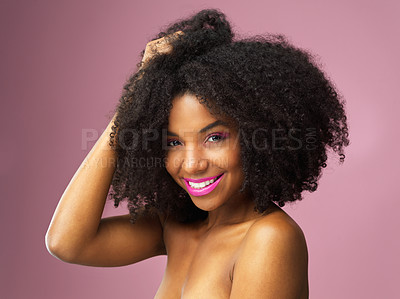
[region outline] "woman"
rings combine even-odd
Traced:
[[[286,203],[302,199],[301,191],[315,191],[322,170],[326,165],[328,146],[344,158],[343,147],[349,144],[344,104],[333,85],[316,65],[310,54],[291,45],[281,36],[262,36],[234,41],[231,28],[223,13],[213,9],[204,10],[189,18],[173,24],[147,45],[139,69],[126,84],[114,117],[76,173],[61,198],[46,235],[47,249],[56,257],[66,262],[94,266],[124,266],[158,255],[168,255],[168,262],[164,276],[155,298],[308,298],[308,255],[305,237],[300,227],[281,209]],[[107,196],[118,206],[121,200],[128,200],[129,215],[101,218]]]

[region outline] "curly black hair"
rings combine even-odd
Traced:
[[[307,51],[291,45],[285,36],[278,34],[265,34],[236,40],[226,16],[219,9],[206,9],[169,25],[153,39],[167,38],[179,30],[185,33],[170,41],[172,48],[171,53],[156,53],[144,67],[142,62],[137,64],[138,70],[129,77],[115,111],[116,117],[110,138],[110,144],[117,153],[117,162],[108,197],[117,208],[121,200],[127,200],[132,224],[145,212],[156,212],[165,215],[172,215],[181,222],[189,222],[207,218],[208,212],[196,207],[191,200],[189,194],[176,183],[165,169],[166,150],[162,145],[162,135],[167,123],[172,100],[177,96],[188,93],[193,95],[214,114],[222,112],[232,118],[239,125],[240,133],[241,159],[245,176],[241,191],[250,190],[258,212],[262,213],[275,201],[281,208],[287,202],[302,200],[302,190],[314,192],[317,188],[322,168],[326,167],[328,147],[340,155],[340,162],[344,162],[343,148],[349,144],[348,131],[343,98],[318,65],[314,56]]]

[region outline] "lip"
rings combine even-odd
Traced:
[[[222,173],[218,179],[213,183],[203,188],[199,189],[192,188],[189,184],[188,180],[186,179],[184,179],[185,184],[189,193],[193,196],[202,196],[208,194],[214,190],[222,179],[224,177],[224,173]],[[203,181],[208,180],[208,178],[206,179],[200,179]],[[211,179],[219,176],[220,175],[213,177],[211,177]]]
[[[184,180],[189,181],[193,183],[199,183],[214,179],[215,178],[221,175],[222,174],[218,174],[218,175],[212,177],[208,177],[199,179],[195,179],[183,178]]]

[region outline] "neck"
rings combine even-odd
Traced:
[[[205,220],[204,224],[206,225],[207,229],[210,229],[217,226],[241,223],[261,216],[258,212],[254,211],[255,204],[253,200],[250,192],[245,190],[245,191],[232,198],[227,202],[223,205],[216,209],[208,212],[208,216]]]

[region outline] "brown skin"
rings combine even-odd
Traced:
[[[239,194],[238,190],[243,178],[239,158],[239,149],[233,143],[208,146],[204,144],[206,134],[221,130],[230,133],[229,140],[234,141],[237,136],[234,126],[221,126],[203,134],[197,134],[198,130],[216,120],[209,112],[191,96],[176,98],[170,116],[168,130],[179,134],[183,147],[169,151],[167,171],[182,186],[179,176],[194,178],[217,175],[221,171],[227,174],[215,190],[202,198],[190,197],[199,208],[209,211],[209,216],[206,220],[190,224],[182,224],[170,218],[143,216],[133,226],[129,221],[129,214],[100,219],[115,168],[115,154],[108,145],[109,137],[114,118],[109,124],[71,180],[60,200],[46,235],[46,245],[50,253],[65,262],[102,267],[112,267],[132,264],[154,256],[168,254],[168,264],[156,298],[302,298],[308,298],[308,257],[306,241],[300,227],[282,210],[275,204],[261,215],[253,211],[254,205],[247,193]],[[207,143],[215,140],[207,138]]]
[[[154,54],[159,53],[168,53],[172,50],[171,45],[168,44],[168,39],[174,39],[175,37],[179,37],[179,35],[185,34],[181,31],[178,31],[171,35],[172,36],[167,36],[147,43],[144,55],[142,61],[145,64]]]
[[[240,159],[240,148],[237,141],[238,136],[236,127],[231,125],[218,125],[202,133],[197,133],[203,128],[219,119],[229,123],[227,118],[216,118],[192,95],[186,94],[174,99],[169,119],[168,131],[177,134],[168,136],[169,149],[166,166],[168,172],[181,187],[188,190],[181,177],[200,178],[214,176],[224,172],[224,177],[211,193],[201,196],[190,196],[196,206],[209,212],[208,218],[190,225],[184,224],[168,219],[164,226],[164,241],[168,255],[168,263],[163,280],[155,298],[308,298],[308,281],[307,276],[308,260],[307,245],[301,229],[282,209],[274,205],[262,214],[254,212],[254,203],[247,193],[238,193],[244,177]],[[230,133],[226,139],[210,137],[217,133]]]
[[[106,199],[115,169],[116,154],[109,146],[109,137],[112,132],[111,128],[115,119],[115,114],[107,127],[80,166],[64,192],[57,206],[45,237],[46,247],[53,256],[67,262],[93,266],[121,266],[134,263],[150,257],[163,253],[165,249],[162,238],[162,226],[158,217],[144,217],[138,220],[135,226],[131,226],[129,215],[112,217],[101,219]],[[143,64],[154,55],[155,51],[166,52],[170,49],[163,38],[147,43],[143,59]]]
[[[179,186],[188,190],[182,178],[190,178],[194,179],[208,177],[213,177],[225,173],[217,187],[209,194],[199,197],[190,195],[191,199],[198,208],[209,212],[207,223],[208,229],[225,223],[240,222],[258,215],[252,212],[253,206],[251,202],[246,200],[247,196],[238,192],[244,177],[240,160],[240,149],[237,131],[224,125],[219,125],[199,134],[197,132],[208,125],[218,121],[209,112],[193,95],[185,95],[174,100],[169,119],[168,132],[176,133],[180,137],[168,136],[171,145],[167,154],[166,169]],[[222,139],[214,134],[221,134],[230,134]]]

